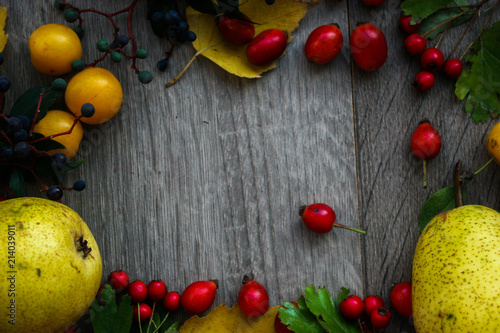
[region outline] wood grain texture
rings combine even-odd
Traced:
[[[411,279],[411,263],[418,235],[418,214],[423,203],[435,190],[451,185],[454,162],[461,159],[465,167],[476,170],[489,159],[483,141],[494,121],[476,126],[454,96],[452,83],[438,77],[437,86],[425,94],[417,94],[409,84],[420,67],[402,49],[403,36],[398,30],[399,1],[390,0],[380,8],[366,8],[361,1],[325,1],[306,16],[276,68],[257,80],[241,79],[227,73],[203,57],[197,58],[179,83],[167,89],[163,86],[181,70],[195,52],[189,44],[176,48],[167,73],[158,72],[154,66],[168,48],[167,42],[154,36],[146,18],[146,1],[140,1],[134,14],[134,30],[140,47],[147,49],[150,56],[139,62],[139,68],[151,70],[155,78],[151,84],[141,85],[127,63],[114,64],[107,60],[101,64],[116,75],[124,88],[124,103],[118,115],[106,124],[85,127],[85,135],[77,157],[86,159],[84,165],[68,175],[68,184],[81,177],[90,184],[84,192],[65,195],[64,201],[81,215],[91,228],[100,247],[104,265],[103,282],[111,271],[123,269],[134,279],[144,280],[163,279],[171,290],[179,291],[195,280],[218,279],[220,283],[215,305],[236,302],[242,276],[249,273],[267,287],[273,305],[296,299],[307,285],[324,286],[337,293],[343,285],[359,295],[380,294],[388,303],[391,284]],[[31,8],[27,14],[22,1],[7,0],[9,41],[1,74],[13,79],[5,106],[12,106],[14,99],[29,87],[50,84],[52,78],[37,73],[30,63],[27,40],[34,28],[47,23],[66,23],[50,1],[30,1]],[[389,45],[389,59],[377,73],[364,73],[351,62],[347,40],[356,23],[364,20],[376,24],[385,32]],[[317,26],[336,21],[344,35],[344,47],[337,59],[328,65],[318,66],[308,63],[303,55],[303,47],[309,33]],[[429,188],[421,188],[422,166],[411,154],[409,143],[412,132],[422,118],[428,118],[442,134],[443,149],[440,155],[429,163]],[[336,210],[338,222],[367,230],[367,237],[341,229],[327,235],[317,235],[304,228],[297,212],[300,205],[324,201]],[[467,201],[500,209],[499,170],[492,165],[468,185]],[[101,16],[85,14],[84,60],[89,62],[99,56],[94,43],[101,38],[113,39],[111,27]],[[82,0],[76,5],[107,11],[118,10],[128,5],[129,0],[101,2]],[[396,317],[386,332],[414,332],[411,322]],[[450,50],[460,32],[452,32],[441,43]],[[184,320],[188,315],[180,314],[175,318]],[[118,23],[125,29],[124,17]],[[41,197],[35,186],[32,193]]]

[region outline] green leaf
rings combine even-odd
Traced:
[[[186,3],[194,9],[204,14],[217,15],[223,12],[222,7],[217,3],[213,1],[207,0],[187,0]]]
[[[109,284],[106,284],[101,293],[101,303],[95,298],[91,306],[91,319],[93,328],[95,333],[126,333],[130,332],[132,321],[132,314],[133,310],[130,297],[126,295],[122,298],[120,305],[117,307],[114,291]]]
[[[455,194],[454,187],[446,187],[433,194],[430,198],[426,200],[420,212],[419,223],[419,227],[421,233],[430,221],[438,214],[455,208]]]
[[[451,8],[447,9],[443,9],[439,10],[431,15],[427,18],[421,21],[420,26],[417,32],[423,35],[427,33],[426,38],[430,39],[434,39],[441,33],[447,29],[451,24],[451,28],[452,27],[460,25],[466,22],[472,18],[473,14],[471,10],[467,11],[468,8]],[[456,0],[448,4],[447,7],[467,6],[469,4],[467,0]],[[467,13],[458,16],[458,15],[465,12]],[[449,23],[444,23],[450,20],[451,20]],[[452,20],[455,17],[457,18]]]
[[[404,14],[408,16],[412,15],[412,23],[413,23],[420,18],[424,19],[428,17],[435,12],[446,6],[451,0],[406,0],[401,4],[401,8]]]
[[[313,286],[308,286],[305,291],[306,304],[312,313],[317,317],[320,324],[329,332],[342,332],[346,333],[355,332],[359,332],[359,330],[356,322],[347,321],[336,307],[332,297],[330,295],[329,291],[325,288],[320,288],[316,291]]]
[[[173,324],[164,332],[167,333],[179,333],[179,330],[181,326],[181,323],[177,322]]]
[[[494,23],[491,28],[484,30],[473,46],[474,53],[467,56],[467,62],[471,63],[470,68],[466,68],[456,83],[455,93],[460,100],[467,98],[465,107],[465,111],[472,114],[472,118],[475,123],[488,121],[489,117],[494,117],[500,113],[500,102],[498,96],[500,93],[500,48],[499,44],[500,36],[500,21]]]
[[[350,292],[350,290],[344,287],[341,287],[341,292],[338,297],[337,300],[337,305],[339,304],[345,299],[349,296]]]
[[[14,168],[11,173],[9,183],[9,187],[12,191],[16,197],[20,197],[24,196],[25,190],[25,180],[22,172],[16,168]]]
[[[52,139],[46,139],[41,141],[40,141],[33,144],[37,150],[46,151],[52,150],[55,149],[64,149],[65,147],[64,145]],[[39,133],[33,133],[33,135],[30,139],[30,141],[32,141],[43,138],[45,136]]]
[[[78,161],[72,160],[68,161],[66,165],[61,169],[63,173],[64,172],[65,172],[76,169],[78,167],[84,163],[85,161],[85,159],[83,159]]]
[[[35,161],[35,163],[33,167],[33,171],[40,177],[54,177],[58,176],[56,171],[52,165],[50,156],[39,156]]]
[[[23,115],[27,116],[31,120],[33,120],[40,100],[41,93],[51,88],[49,87],[36,87],[30,89],[20,96],[16,101],[11,111],[10,116],[18,116]],[[51,105],[55,102],[56,98],[61,95],[62,91],[56,91],[50,90],[44,94],[40,108],[40,112],[37,117],[37,122],[41,119],[46,115],[47,111]]]
[[[316,317],[309,309],[303,296],[297,301],[299,308],[295,307],[292,303],[286,302],[278,309],[279,313],[280,319],[285,325],[289,325],[288,328],[296,333],[326,333],[325,329],[321,325]]]

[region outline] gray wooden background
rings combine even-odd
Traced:
[[[84,165],[68,175],[67,185],[80,178],[89,182],[85,192],[65,194],[64,202],[79,213],[89,225],[99,244],[104,266],[103,281],[112,270],[124,269],[134,279],[163,279],[171,290],[182,291],[190,282],[218,278],[220,285],[215,305],[235,303],[243,274],[251,274],[268,289],[272,305],[297,299],[307,285],[326,286],[336,294],[343,285],[358,295],[379,294],[388,304],[391,285],[410,280],[413,253],[419,235],[418,218],[422,204],[435,191],[451,185],[454,164],[460,159],[465,167],[475,171],[489,159],[485,146],[485,136],[496,121],[475,125],[454,94],[454,84],[438,74],[435,87],[426,93],[417,93],[410,83],[420,68],[418,62],[407,55],[402,46],[404,35],[397,29],[400,1],[389,0],[380,8],[367,8],[361,1],[325,0],[303,19],[277,68],[256,80],[240,79],[200,56],[177,84],[167,89],[163,86],[181,70],[195,52],[189,44],[177,47],[165,74],[156,70],[155,65],[168,48],[168,43],[153,34],[146,17],[146,1],[139,1],[132,19],[139,46],[148,50],[151,56],[139,62],[139,68],[152,70],[154,81],[147,85],[140,84],[129,63],[114,64],[108,59],[100,65],[116,74],[124,89],[124,101],[120,113],[105,125],[85,127],[85,136],[77,157],[86,159]],[[35,28],[47,23],[65,23],[62,14],[53,7],[53,1],[9,1],[1,1],[8,9],[7,27],[9,39],[0,73],[11,78],[12,87],[7,96],[6,108],[10,107],[22,92],[33,86],[50,84],[53,78],[37,73],[30,63],[27,39]],[[356,68],[349,55],[348,35],[359,21],[369,21],[384,30],[389,46],[387,63],[376,73],[366,73]],[[309,64],[302,53],[308,34],[318,25],[337,22],[344,35],[344,49],[333,62],[324,66]],[[443,145],[440,155],[429,163],[429,188],[422,189],[422,165],[410,152],[411,133],[422,118],[428,118],[441,134]],[[340,223],[367,230],[366,237],[339,228],[327,235],[316,235],[304,227],[297,212],[300,205],[323,201],[333,207]],[[499,168],[493,163],[468,185],[466,201],[500,209]],[[113,39],[111,26],[100,16],[85,14],[84,60],[90,62],[99,55],[94,45],[99,38]],[[74,4],[82,8],[91,7],[109,12],[128,6],[130,0],[106,1],[74,0]],[[411,321],[396,316],[386,332],[414,332]],[[440,45],[447,55],[464,28],[456,28],[447,34]],[[467,38],[471,40],[478,33],[475,24]],[[117,20],[125,33],[125,15]],[[459,54],[467,47],[465,41],[459,49]]]

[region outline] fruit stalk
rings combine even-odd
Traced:
[[[336,223],[335,222],[334,227],[336,227],[353,231],[360,233],[364,235],[368,233],[367,232],[363,230],[354,228],[344,225]]]
[[[463,182],[463,178],[461,177],[462,169],[459,160],[456,164],[454,175],[454,181],[455,201],[455,206],[456,208],[460,207],[464,205],[463,198],[463,192],[462,188]]]

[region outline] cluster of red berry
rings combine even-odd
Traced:
[[[411,24],[412,19],[411,16],[402,15],[399,20],[399,26],[404,33],[408,35],[404,42],[404,46],[410,55],[415,57],[420,56],[420,64],[424,70],[419,72],[415,77],[413,81],[413,84],[419,92],[423,92],[428,90],[434,86],[435,80],[434,72],[435,73],[442,69],[445,74],[449,79],[456,80],[461,74],[463,69],[463,65],[460,59],[452,58],[445,61],[445,59],[442,51],[436,47],[427,48],[427,41],[424,35],[417,33],[419,27],[419,23]]]

